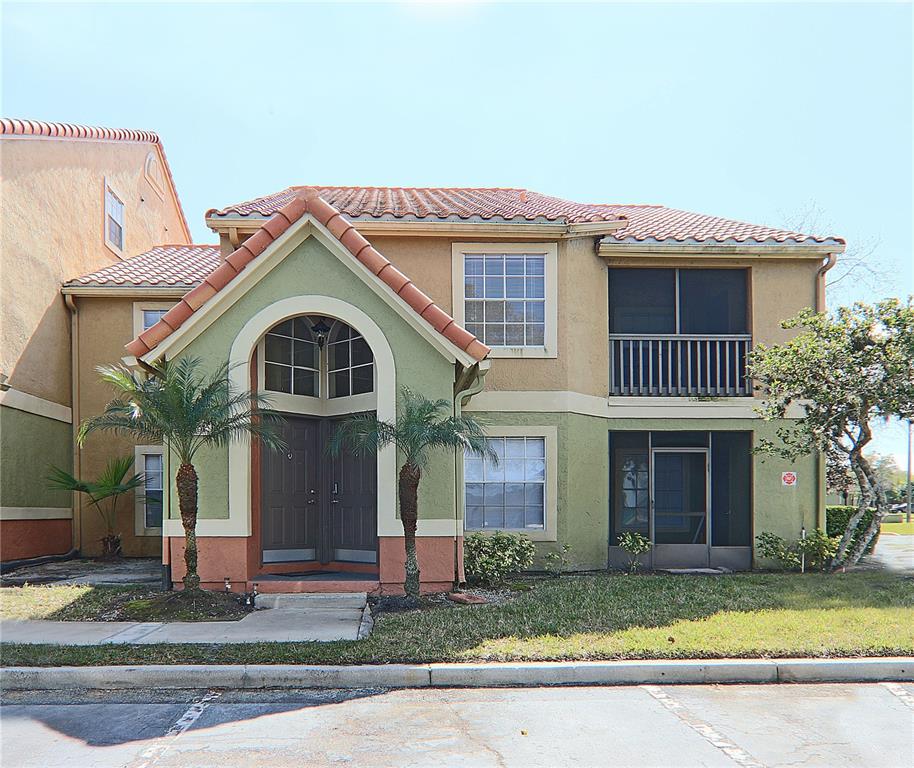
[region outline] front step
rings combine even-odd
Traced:
[[[355,579],[351,578],[339,579],[324,578],[320,579],[277,577],[272,575],[264,575],[251,580],[247,585],[248,592],[256,582],[258,594],[307,593],[377,593],[381,587],[378,579]]]

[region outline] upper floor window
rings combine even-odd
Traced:
[[[672,334],[695,335],[716,334],[727,335],[748,333],[747,269],[647,269],[611,268],[609,272],[609,329],[611,334]]]
[[[493,347],[542,347],[545,335],[545,267],[543,255],[529,254],[507,255],[501,254],[465,256],[465,327],[487,345]]]
[[[105,235],[106,243],[119,253],[124,250],[124,205],[122,201],[106,182],[105,189]]]
[[[311,397],[324,397],[332,399],[374,392],[374,367],[371,349],[362,336],[348,325],[337,320],[314,316],[300,316],[280,322],[266,334],[263,345],[264,365],[264,388],[269,391]]]
[[[154,325],[167,313],[168,309],[142,309],[142,330],[145,331],[149,329]]]
[[[493,350],[492,357],[554,357],[556,353],[556,245],[550,244],[454,244],[454,306],[456,320]]]

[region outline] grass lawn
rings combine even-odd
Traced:
[[[248,612],[234,600],[219,592],[205,592],[192,601],[185,599],[183,592],[164,592],[146,587],[122,586],[55,585],[43,585],[0,588],[0,619],[42,619],[72,621],[84,620],[101,621],[199,621],[240,619]]]
[[[78,647],[3,645],[3,665],[137,664],[142,663],[377,663],[453,661],[679,658],[914,655],[914,580],[886,573],[837,574],[737,574],[713,577],[602,574],[532,581],[533,589],[515,594],[508,602],[484,606],[440,607],[411,612],[380,614],[371,635],[366,640],[323,643],[272,643],[241,645],[183,645]]]
[[[910,535],[914,535],[914,519],[912,522],[884,523],[881,524],[881,533],[890,533]]]

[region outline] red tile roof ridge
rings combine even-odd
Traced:
[[[256,232],[206,276],[202,283],[190,291],[155,324],[126,345],[127,352],[136,357],[141,357],[154,349],[180,327],[202,306],[224,288],[254,260],[305,214],[310,214],[361,263],[383,281],[427,323],[456,346],[476,360],[482,361],[491,350],[477,338],[460,326],[365,240],[355,227],[344,218],[337,209],[322,198],[315,189],[296,191],[290,200],[265,221]],[[435,317],[435,323],[424,316],[427,311]]]
[[[80,124],[9,118],[0,118],[0,135],[35,136],[57,138],[111,140],[160,144],[160,138],[156,133],[144,130],[111,128],[96,126],[88,126]]]
[[[11,118],[0,118],[0,137],[7,136],[88,140],[119,141],[141,143],[150,143],[156,145],[161,154],[165,172],[168,177],[180,218],[186,235],[190,238],[190,231],[169,163],[162,143],[157,133],[151,131],[132,129],[109,128],[100,126],[88,126],[79,124]]]

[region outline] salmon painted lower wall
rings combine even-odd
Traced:
[[[456,580],[461,583],[464,579],[463,558],[463,537],[457,538],[456,543],[454,537],[428,536],[416,538],[416,545],[420,571],[420,584],[422,592],[435,592],[448,591],[453,588],[455,577],[455,554],[456,556]],[[403,537],[379,537],[379,570],[382,594],[403,594],[403,584],[405,577],[405,550]]]
[[[5,520],[0,523],[0,561],[4,562],[53,555],[66,554],[72,547],[71,519],[51,519],[49,520]]]
[[[251,538],[237,537],[201,537],[197,539],[198,553],[198,570],[203,588],[222,589],[227,576],[235,591],[243,591],[262,571],[258,564],[252,568],[247,557]],[[420,568],[421,588],[423,592],[437,592],[451,590],[455,577],[455,555],[457,564],[456,573],[458,581],[464,581],[463,556],[463,538],[446,537],[417,537],[417,552]],[[403,537],[379,537],[379,571],[380,591],[384,594],[403,594],[405,551]],[[179,537],[170,537],[166,550],[174,584],[178,586],[186,572],[184,561],[184,540]],[[308,564],[299,564],[294,571],[308,570]],[[358,565],[351,570],[358,572],[364,571],[364,567]],[[335,564],[342,570],[348,567],[344,564]]]

